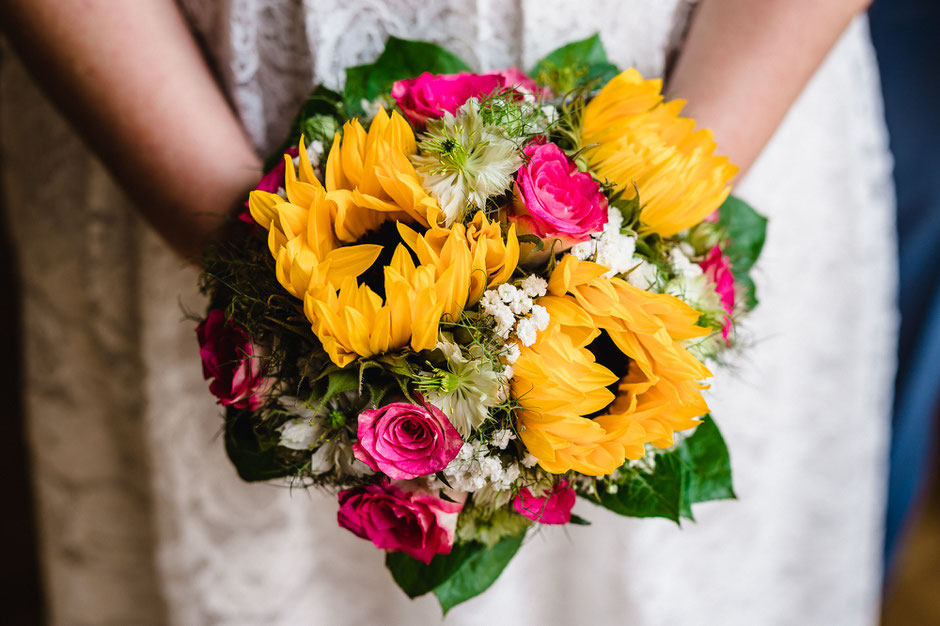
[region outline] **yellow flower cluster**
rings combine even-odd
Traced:
[[[398,113],[389,116],[381,110],[372,122],[367,134],[356,119],[344,125],[342,137],[337,133],[327,159],[324,184],[318,182],[301,138],[297,169],[286,155],[285,179],[286,201],[276,194],[253,190],[248,204],[255,221],[268,230],[268,247],[276,262],[276,278],[287,291],[304,302],[304,312],[327,354],[338,366],[346,366],[360,356],[370,356],[409,346],[415,351],[436,347],[440,319],[456,319],[464,308],[476,301],[487,287],[507,281],[518,264],[519,246],[513,226],[504,237],[499,223],[489,221],[481,211],[468,225],[456,224],[450,228],[439,228],[440,207],[423,189],[409,158],[417,149],[412,129]],[[384,298],[357,279],[378,260],[382,246],[353,243],[386,221],[398,221],[403,244],[397,245],[390,263],[383,268]],[[422,236],[401,222],[416,223],[428,229]]]
[[[608,82],[585,107],[581,137],[591,168],[601,180],[606,179],[631,198],[638,188],[641,202],[641,231],[658,233],[666,238],[700,222],[722,204],[730,192],[729,182],[738,170],[727,158],[714,155],[716,145],[708,129],[694,130],[694,121],[678,115],[685,103],[680,100],[662,103],[661,80],[644,80],[637,70],[630,68]]]
[[[626,460],[642,458],[646,442],[662,448],[673,444],[673,431],[692,428],[709,409],[700,393],[710,372],[680,344],[681,340],[705,335],[710,331],[696,325],[699,313],[673,296],[645,292],[618,278],[602,278],[608,268],[566,255],[550,276],[548,294],[537,301],[548,310],[552,321],[532,346],[521,348],[512,383],[512,395],[521,406],[518,416],[520,438],[546,471],[561,473],[570,470],[597,476],[610,474]],[[616,347],[631,360],[628,373],[621,379],[598,362],[587,347],[603,332],[607,333]],[[616,384],[620,387],[616,398],[607,387]],[[591,420],[587,416],[601,411],[605,413]]]

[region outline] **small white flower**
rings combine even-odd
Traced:
[[[481,298],[480,305],[484,313],[494,319],[496,323],[495,333],[500,337],[507,338],[511,332],[515,321],[515,317],[511,309],[504,303],[497,290],[487,290]]]
[[[510,365],[506,365],[503,370],[503,376],[508,380],[513,378],[514,374],[514,367]]]
[[[503,429],[493,432],[490,443],[501,450],[505,450],[510,441],[515,439],[514,433],[509,429]]]
[[[518,320],[515,325],[516,335],[523,346],[528,347],[535,343],[537,336],[537,331],[535,326],[529,318],[525,318]]]
[[[510,489],[515,482],[521,475],[521,471],[517,464],[513,463],[504,469],[502,484],[503,489]]]
[[[532,454],[527,452],[521,461],[523,465],[527,468],[531,468],[538,464],[538,459]]]
[[[322,474],[336,469],[337,473],[341,475],[363,476],[373,473],[369,466],[355,458],[351,443],[344,438],[336,437],[326,441],[318,447],[311,457],[311,474]]]
[[[294,450],[309,450],[317,441],[322,433],[323,429],[317,424],[312,423],[310,419],[306,418],[295,418],[284,423],[278,430],[281,434],[279,445]]]
[[[535,328],[540,332],[545,330],[548,326],[550,321],[550,316],[546,308],[540,305],[532,305],[530,319]]]
[[[521,353],[521,351],[518,344],[514,342],[507,344],[503,353],[503,357],[506,362],[510,364],[515,363],[518,359]]]
[[[632,285],[641,289],[648,290],[659,282],[659,269],[653,264],[640,257],[635,256],[632,260],[632,269],[626,276],[627,281]]]
[[[502,301],[507,304],[511,303],[516,299],[518,290],[514,285],[507,283],[503,283],[497,287],[497,292]]]
[[[514,301],[509,304],[509,306],[513,313],[518,316],[527,314],[531,311],[533,304],[533,299],[519,292],[520,295]]]
[[[548,285],[547,281],[538,275],[533,274],[526,277],[523,281],[521,286],[526,295],[532,298],[541,297],[546,294]]]
[[[570,253],[581,261],[593,260],[597,250],[597,240],[592,238],[576,244],[570,248]]]
[[[515,321],[515,317],[510,309],[504,305],[504,306],[496,311],[493,317],[495,318],[496,324],[495,332],[499,337],[507,338],[511,332]]]
[[[502,464],[499,459],[491,456],[485,456],[479,459],[480,469],[484,476],[489,477],[499,476],[503,472]]]
[[[679,247],[675,247],[670,250],[669,260],[675,273],[686,278],[693,278],[702,275],[703,271],[699,265],[691,261],[683,252]]]

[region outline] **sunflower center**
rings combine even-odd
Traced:
[[[359,277],[360,283],[367,285],[378,295],[384,299],[385,293],[384,267],[390,265],[394,253],[399,244],[404,244],[397,228],[397,222],[387,220],[376,229],[368,232],[358,239],[354,244],[374,244],[382,246],[382,251],[374,263],[364,272]],[[410,249],[405,246],[417,266],[419,263],[417,258]]]
[[[620,379],[627,373],[631,359],[618,348],[607,332],[602,330],[599,336],[586,347],[595,357],[596,362],[605,367],[618,376],[618,380],[607,387],[616,398]],[[602,409],[584,417],[592,419],[605,413],[611,404],[609,404]]]

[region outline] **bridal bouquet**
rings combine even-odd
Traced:
[[[692,519],[694,502],[733,497],[728,453],[703,396],[712,367],[736,342],[735,324],[756,302],[749,271],[763,244],[765,220],[728,193],[735,167],[715,153],[711,134],[680,115],[682,101],[663,101],[660,82],[610,65],[596,36],[550,53],[526,75],[514,69],[475,75],[455,56],[432,44],[392,39],[375,63],[347,69],[344,93],[317,87],[294,123],[292,136],[248,200],[239,234],[207,252],[203,285],[211,306],[197,330],[205,377],[226,411],[224,440],[228,454],[244,480],[284,479],[337,492],[339,525],[383,550],[394,580],[412,597],[434,592],[445,611],[491,586],[528,534],[545,525],[590,523],[571,512],[578,496],[626,516]]]

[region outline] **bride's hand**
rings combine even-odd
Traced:
[[[260,162],[214,80],[174,0],[85,0],[76,3],[57,0],[1,0],[0,7],[2,30],[32,74],[87,142],[95,150],[154,227],[186,258],[194,260],[216,231],[224,214],[231,210],[259,178]]]
[[[693,17],[688,35],[667,87],[670,97],[686,99],[688,103],[684,113],[697,121],[699,126],[711,128],[718,143],[718,152],[729,156],[744,172],[751,166],[804,86],[851,20],[867,8],[870,0],[702,0]]]

